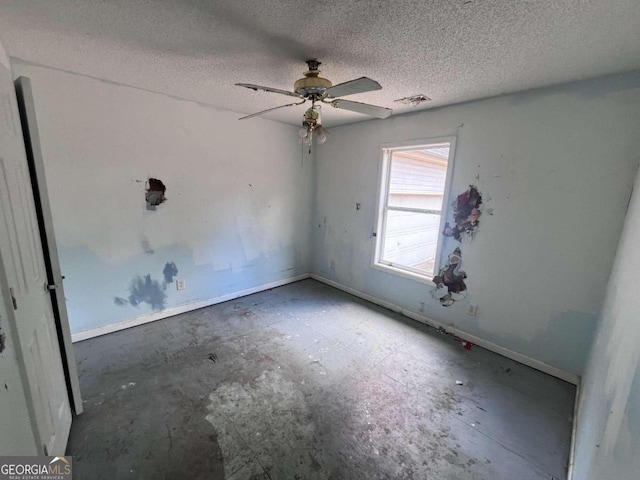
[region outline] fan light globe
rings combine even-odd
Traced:
[[[299,137],[303,139],[307,137],[308,135],[308,131],[307,129],[303,127],[304,128],[300,128],[298,132]]]
[[[316,128],[317,135],[317,139],[318,143],[322,144],[326,142],[329,136],[329,133],[324,127],[320,126]]]

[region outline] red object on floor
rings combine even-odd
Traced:
[[[469,351],[473,346],[474,344],[459,337],[454,337],[454,340],[460,343],[465,349]]]

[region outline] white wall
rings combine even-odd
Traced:
[[[311,199],[313,166],[308,155],[303,159],[295,127],[261,119],[238,122],[238,114],[125,86],[42,67],[17,63],[13,73],[31,77],[53,214],[72,332],[76,333],[131,319],[158,310],[205,301],[309,272]],[[128,301],[132,279],[150,274],[152,291],[161,301],[153,306],[145,302],[133,307]],[[157,177],[165,183],[168,201],[153,211],[147,211],[144,196],[146,178]],[[186,290],[178,291],[173,283],[163,288],[163,270],[167,262],[174,262],[178,269],[177,278],[186,280]]]
[[[410,114],[333,128],[330,141],[316,149],[317,187],[314,232],[314,272],[338,283],[424,315],[494,343],[575,374],[582,374],[603,298],[640,153],[640,73],[636,72]],[[462,244],[463,268],[467,273],[468,297],[447,308],[431,297],[432,287],[371,268],[381,143],[457,135],[451,202],[471,184],[476,184],[486,200],[477,237]],[[466,314],[470,302],[478,305],[478,316]],[[443,263],[455,245],[450,242],[443,251]]]
[[[640,471],[640,314],[640,297],[637,287],[640,262],[640,173],[638,175],[610,280],[598,330],[584,379],[579,411],[574,480],[627,479],[637,478]]]

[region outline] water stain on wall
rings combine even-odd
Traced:
[[[114,296],[114,304],[121,306],[129,304],[129,300],[125,298],[116,296],[115,298]]]
[[[144,253],[150,255],[154,254],[154,251],[149,240],[145,237],[140,238],[140,244],[142,249]]]
[[[163,284],[163,289],[165,289],[169,283],[173,283],[174,279],[178,272],[177,265],[173,262],[167,262],[162,272],[164,277]]]
[[[166,300],[166,295],[158,281],[151,279],[151,275],[146,275],[143,277],[137,276],[131,281],[130,290],[129,301],[132,306],[136,306],[142,303],[147,303],[155,310],[160,310],[164,309]]]
[[[160,283],[156,280],[152,280],[150,274],[143,277],[135,276],[130,283],[129,291],[130,295],[127,299],[120,297],[114,297],[114,304],[121,306],[128,304],[135,307],[143,303],[147,303],[152,309],[157,311],[165,309],[166,299],[166,294]]]
[[[165,308],[167,294],[165,292],[168,284],[173,282],[178,272],[178,268],[174,262],[167,262],[164,267],[163,272],[164,278],[161,285],[157,280],[152,279],[150,274],[143,277],[137,276],[132,279],[129,289],[129,299],[117,296],[113,298],[114,304],[119,306],[130,305],[135,307],[142,303],[147,303],[155,310],[161,310]]]

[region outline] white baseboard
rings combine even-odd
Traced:
[[[568,469],[567,480],[573,480],[574,469],[577,437],[577,429],[579,414],[580,404],[580,397],[582,389],[582,384],[580,381],[577,385],[575,398],[573,420],[571,442]]]
[[[139,316],[132,319],[72,334],[72,342],[77,342],[144,324],[202,308],[232,300],[245,296],[299,281],[310,277],[310,273],[306,273],[293,277],[268,283],[240,291],[209,299],[180,306],[166,309],[161,311]]]
[[[440,329],[469,341],[481,347],[565,381],[578,386],[581,378],[577,375],[511,350],[465,332],[457,328],[446,325],[414,312],[389,302],[377,298],[321,276],[312,273],[310,277],[316,280],[383,307],[396,312],[400,313],[405,316],[438,329]]]

